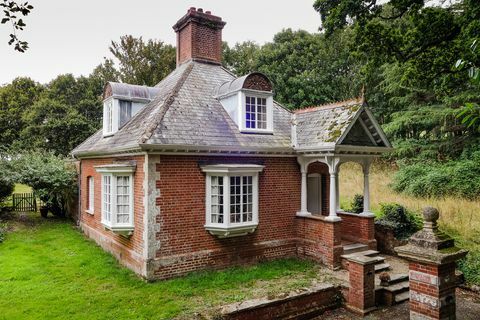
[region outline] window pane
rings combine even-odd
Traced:
[[[210,211],[211,215],[210,217],[211,223],[223,223],[223,177],[219,176],[211,176],[211,197],[210,199],[211,205]]]
[[[130,223],[131,210],[130,201],[130,176],[117,176],[116,179],[116,223]]]
[[[119,127],[121,127],[129,120],[130,120],[132,113],[132,103],[131,101],[119,100]]]

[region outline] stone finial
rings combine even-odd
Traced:
[[[439,218],[439,212],[436,208],[430,207],[426,207],[423,209],[424,227],[423,225],[424,230],[428,230],[434,232],[438,230],[437,221]]]

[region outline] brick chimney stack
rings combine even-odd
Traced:
[[[221,64],[222,42],[222,30],[226,22],[222,21],[221,17],[212,15],[210,11],[205,12],[200,8],[191,7],[187,12],[173,27],[177,35],[177,66],[192,59],[206,61],[212,63]]]

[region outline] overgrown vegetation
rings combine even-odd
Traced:
[[[357,194],[355,194],[353,199],[351,203],[351,208],[349,211],[349,212],[356,213],[362,213],[364,208],[364,199],[363,195]]]
[[[69,221],[55,218],[43,219],[35,215],[30,215],[15,224],[16,231],[9,234],[6,242],[0,245],[0,283],[0,296],[5,298],[0,300],[0,317],[7,319],[65,319],[66,315],[69,319],[170,319],[174,318],[189,319],[194,318],[194,312],[209,313],[215,311],[218,306],[253,298],[278,295],[282,292],[299,289],[309,285],[313,280],[326,281],[325,274],[320,267],[311,262],[293,259],[286,259],[258,264],[254,266],[229,268],[223,271],[200,272],[178,279],[148,283],[139,278],[129,270],[119,265],[115,258],[87,239]]]
[[[405,239],[411,236],[412,234],[421,229],[422,225],[422,221],[419,215],[412,212],[408,210],[401,205],[394,203],[387,204],[381,204],[381,209],[377,219],[376,218],[375,224],[377,224],[391,228],[394,232],[395,237],[398,239]]]

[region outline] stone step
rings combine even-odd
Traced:
[[[368,246],[364,244],[358,243],[354,243],[346,245],[343,246],[344,252],[345,255],[354,253],[359,252],[366,251],[368,250]]]
[[[408,274],[390,274],[390,276],[389,285],[390,285],[406,281],[408,282],[409,281],[409,277]]]
[[[394,299],[396,304],[406,301],[408,301],[410,297],[409,291],[405,291],[401,293],[396,295]]]
[[[380,256],[368,256],[370,257],[374,259],[375,259],[377,265],[380,264],[386,263],[385,262],[385,258]]]
[[[373,250],[366,250],[368,251],[363,251],[360,253],[366,256],[372,257],[378,255],[379,253],[379,251]]]
[[[377,273],[383,271],[388,270],[390,269],[390,265],[387,263],[379,263],[381,264],[376,264],[375,267],[375,272]]]
[[[405,281],[403,282],[402,282],[383,287],[385,291],[386,290],[389,291],[398,295],[399,294],[406,291],[409,291],[409,281]]]

